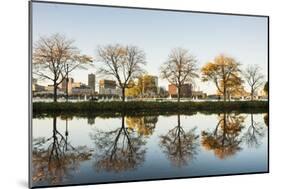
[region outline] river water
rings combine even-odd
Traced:
[[[81,184],[153,179],[188,177],[245,173],[268,172],[268,138],[267,113],[253,114],[236,114],[232,113],[208,114],[197,113],[192,115],[175,114],[171,115],[161,115],[129,116],[125,115],[101,117],[97,116],[93,117],[63,116],[58,115],[33,118],[32,177],[33,186]]]

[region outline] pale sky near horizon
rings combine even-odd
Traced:
[[[213,60],[216,55],[223,54],[228,55],[239,61],[244,69],[251,64],[256,64],[260,66],[266,81],[268,68],[267,63],[268,56],[267,45],[267,38],[268,34],[267,27],[267,17],[261,17],[237,16],[183,12],[179,12],[148,10],[116,8],[88,6],[59,4],[39,3],[33,2],[33,42],[37,41],[40,36],[49,36],[55,33],[64,34],[67,38],[76,40],[74,45],[80,49],[81,53],[96,57],[96,46],[119,43],[125,45],[135,45],[142,49],[146,54],[147,65],[144,67],[148,74],[159,76],[159,69],[162,63],[167,59],[168,55],[173,48],[180,47],[187,49],[198,61],[198,67],[200,68],[207,62]],[[95,67],[88,70],[80,70],[74,71],[71,75],[75,81],[87,82],[88,73],[95,73],[99,66],[98,63]],[[210,82],[204,83],[197,79],[197,88],[209,94],[217,92],[214,84]],[[168,82],[159,78],[159,85],[167,88]]]

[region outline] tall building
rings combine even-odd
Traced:
[[[81,83],[79,83],[81,84],[76,86],[78,87],[72,87],[72,94],[75,95],[89,95],[93,94],[92,91],[92,89],[85,84]]]
[[[74,80],[73,78],[68,78],[68,83],[66,77],[62,82],[60,86],[60,87],[62,91],[62,92],[66,92],[66,85],[68,89],[68,94],[71,94],[72,92],[72,91]]]
[[[139,77],[139,82],[140,82],[142,83],[139,83],[139,87],[140,85],[142,89],[142,95],[146,95],[151,96],[156,95],[158,92],[158,78],[157,76],[149,75],[145,75],[140,78]]]
[[[92,88],[93,94],[95,91],[95,79],[96,79],[94,74],[90,73],[92,74],[88,74],[88,86],[91,90]]]
[[[199,99],[203,99],[207,97],[207,94],[202,91],[192,91],[192,98]]]
[[[181,87],[181,92],[180,96],[183,97],[191,97],[192,95],[192,85],[190,84],[183,84]],[[178,87],[177,89],[176,85],[172,84],[171,83],[168,87],[169,96],[170,94],[172,97],[176,97],[178,94]]]
[[[99,94],[106,95],[117,95],[116,85],[116,81],[112,80],[100,80],[99,83]]]

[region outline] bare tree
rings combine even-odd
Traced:
[[[53,99],[55,103],[57,100],[57,92],[59,84],[65,79],[66,79],[67,75],[75,69],[82,66],[82,64],[92,62],[92,58],[86,55],[81,55],[78,49],[73,45],[74,41],[67,39],[64,35],[58,34],[54,34],[48,37],[42,37],[34,44],[33,57],[33,74],[37,76],[38,78],[43,79],[52,80],[54,89],[53,95]]]
[[[136,78],[140,76],[144,71],[141,66],[146,64],[145,57],[145,53],[136,46],[124,46],[117,44],[113,45],[109,45],[98,48],[98,56],[100,61],[105,64],[100,68],[99,73],[110,76],[114,77],[117,81],[118,85],[122,91],[122,101],[125,101],[125,89],[129,87],[129,81]]]
[[[247,147],[253,147],[257,148],[261,145],[261,141],[264,136],[265,136],[266,128],[261,122],[258,122],[254,121],[254,117],[252,112],[251,115],[251,120],[250,124],[243,137],[244,142],[249,146]]]
[[[180,115],[178,112],[177,119],[178,123],[177,124],[173,129],[169,130],[169,132],[165,135],[161,135],[160,138],[160,146],[163,152],[164,153],[165,153],[172,164],[178,167],[181,167],[188,164],[189,163],[195,158],[198,152],[199,143],[198,138],[199,140],[199,136],[196,133],[196,127],[193,128],[187,131],[184,130],[181,124],[180,119]]]
[[[57,124],[57,117],[53,115],[53,129],[52,134],[49,138],[41,137],[33,139],[32,160],[33,167],[32,174],[32,180],[34,184],[38,184],[41,182],[45,182],[52,185],[65,184],[65,179],[70,179],[73,175],[80,167],[80,163],[91,159],[92,153],[92,149],[90,149],[86,146],[81,146],[73,147],[68,140],[68,132],[67,127],[65,131],[65,135],[58,131]],[[66,119],[66,125],[67,123],[67,117]]]
[[[197,72],[196,60],[194,56],[193,56],[186,50],[182,48],[176,48],[171,51],[171,52],[168,57],[168,60],[160,67],[161,76],[163,79],[167,79],[169,83],[174,85],[177,87],[178,91],[178,102],[180,102],[181,88],[185,83],[189,82],[193,82],[194,78],[198,77]]]
[[[254,95],[256,92],[258,88],[262,86],[264,82],[263,81],[264,77],[260,72],[260,67],[257,65],[249,65],[246,70],[245,69],[244,76],[246,81],[250,87],[251,91],[250,90],[251,96],[251,100],[253,100]]]
[[[99,171],[103,170],[109,172],[122,172],[135,169],[144,162],[145,158],[146,149],[145,148],[146,141],[144,136],[139,135],[137,131],[133,128],[127,127],[125,123],[125,116],[126,115],[122,114],[122,120],[121,127],[110,131],[96,130],[94,135],[90,134],[91,139],[93,140],[96,146],[97,150],[95,156],[95,160],[94,167]]]

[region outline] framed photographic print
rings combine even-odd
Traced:
[[[160,9],[154,8],[127,7],[58,2],[30,1],[29,6],[29,133],[29,184],[30,188],[140,181],[263,173],[269,173],[269,16],[255,15]]]

